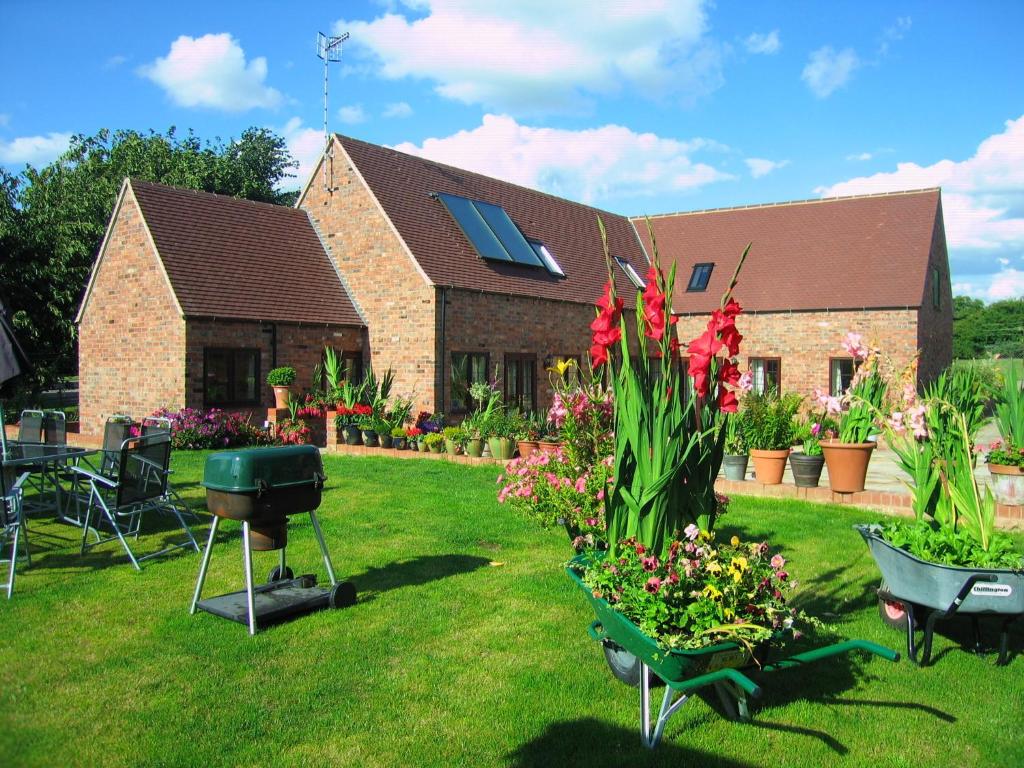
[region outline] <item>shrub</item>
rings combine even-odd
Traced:
[[[267,383],[271,386],[289,386],[296,380],[296,372],[294,368],[289,366],[285,366],[275,368],[269,371],[266,378]]]
[[[793,418],[799,409],[802,397],[794,393],[788,393],[780,398],[774,391],[763,394],[752,391],[744,397],[744,409],[740,414],[742,433],[749,447],[755,450],[781,450],[789,448],[793,442],[795,432]]]
[[[275,440],[270,432],[250,423],[247,417],[215,409],[204,412],[197,409],[186,408],[176,412],[165,409],[154,411],[153,416],[170,419],[172,448],[180,450],[207,449],[221,449],[231,447],[262,446],[274,444]]]

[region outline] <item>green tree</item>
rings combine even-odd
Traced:
[[[997,355],[1016,358],[1024,357],[1024,299],[1010,299],[997,302],[986,306],[979,300],[966,297],[955,297],[953,303],[954,322],[953,351],[955,358],[965,359]]]
[[[980,299],[963,296],[956,296],[953,300],[953,357],[959,359],[971,359],[982,355],[982,347],[976,336],[975,322],[978,314],[984,311],[985,305]]]
[[[60,375],[76,369],[77,342],[74,318],[122,182],[127,177],[278,204],[291,204],[295,193],[281,193],[277,188],[298,164],[293,161],[282,138],[263,128],[249,128],[236,141],[202,141],[191,132],[179,139],[173,126],[165,133],[103,130],[93,136],[76,135],[64,155],[40,170],[29,166],[16,177],[0,169],[0,285],[21,341],[37,369],[20,387],[34,391],[54,384]]]

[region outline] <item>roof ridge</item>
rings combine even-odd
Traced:
[[[770,203],[751,204],[684,211],[680,211],[649,215],[627,217],[632,221],[648,218],[652,219],[703,214],[709,213],[782,207],[800,205],[807,205],[848,201],[873,198],[904,196],[941,192],[941,186],[924,188],[875,193],[865,193],[853,195],[803,199]]]
[[[344,139],[377,149],[381,149],[401,155],[426,164],[430,164],[462,174],[468,174],[492,182],[497,182],[562,202],[611,216],[615,216],[630,221],[630,216],[594,206],[511,181],[453,165],[399,150],[391,146],[377,144],[343,134],[334,131],[333,135],[340,140]]]
[[[283,205],[225,194],[212,192],[158,182],[151,181],[129,176],[128,180],[133,189],[138,185],[149,186],[181,193],[190,193],[197,197],[215,198],[219,200],[266,207],[276,210],[286,210],[291,211],[298,210],[289,205]]]

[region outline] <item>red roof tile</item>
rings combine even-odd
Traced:
[[[717,307],[746,243],[753,243],[735,294],[744,308],[757,311],[910,307],[921,306],[934,228],[941,225],[939,189],[663,215],[650,219],[664,264],[673,259],[678,264],[674,298],[675,310],[682,313],[705,313]],[[715,263],[706,292],[686,291],[695,263]],[[633,220],[649,252],[649,237],[643,219]]]
[[[364,325],[304,210],[132,180],[131,185],[185,317],[210,317],[318,324]]]
[[[474,290],[545,298],[580,303],[593,303],[600,295],[608,276],[596,217],[603,218],[612,255],[624,258],[643,276],[647,269],[647,261],[629,219],[520,186],[347,137],[336,136],[421,267],[433,283]],[[500,205],[528,238],[544,242],[566,275],[557,279],[543,269],[482,260],[440,201],[431,197],[431,193],[447,193]],[[617,269],[616,285],[631,307],[635,292],[624,274]]]

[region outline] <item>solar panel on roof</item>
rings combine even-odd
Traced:
[[[501,207],[481,201],[472,201],[472,203],[500,241],[504,246],[514,262],[530,266],[543,267],[543,263],[527,242],[520,231]]]
[[[486,221],[481,216],[473,202],[465,198],[438,192],[437,196],[445,206],[463,232],[482,258],[506,262],[513,262],[513,258]]]

